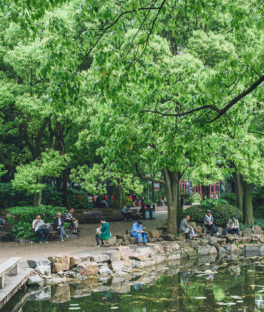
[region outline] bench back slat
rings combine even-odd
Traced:
[[[0,276],[4,275],[7,272],[13,268],[17,263],[21,261],[22,258],[20,257],[11,257],[11,258],[4,262],[5,263],[0,264]]]

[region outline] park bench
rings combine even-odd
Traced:
[[[92,211],[90,212],[83,212],[83,213],[85,217],[85,221],[88,223],[97,223],[99,222],[101,217],[103,216],[102,211]]]
[[[0,289],[2,289],[5,287],[6,283],[6,276],[7,274],[13,276],[18,274],[18,264],[21,260],[23,258],[17,257],[13,257],[1,264],[0,265]]]
[[[12,239],[12,232],[13,226],[14,225],[5,223],[0,226],[0,236],[1,240],[6,241],[11,241]]]

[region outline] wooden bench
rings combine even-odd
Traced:
[[[8,241],[12,240],[12,232],[13,226],[14,225],[5,223],[0,226],[0,236],[1,240]]]
[[[5,287],[6,281],[6,276],[7,274],[13,276],[17,275],[18,273],[18,264],[21,260],[23,258],[19,257],[13,257],[11,258],[0,265],[0,289],[2,289]]]

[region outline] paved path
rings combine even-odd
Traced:
[[[49,242],[48,244],[30,243],[2,242],[0,242],[0,263],[6,260],[11,257],[21,257],[25,260],[31,258],[35,258],[46,257],[54,255],[59,255],[57,256],[68,254],[84,253],[91,250],[91,249],[95,249],[95,235],[98,224],[85,224],[80,226],[81,228],[81,236],[77,239],[69,239],[64,242],[56,241]],[[148,230],[156,229],[158,225],[162,225],[166,223],[167,217],[167,211],[156,212],[156,220],[147,220],[142,223]],[[110,224],[111,231],[113,235],[124,233],[128,230],[130,231],[133,222],[114,222]]]

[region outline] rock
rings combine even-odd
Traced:
[[[164,234],[166,235],[162,235],[162,238],[166,241],[175,241],[175,239],[174,235],[170,234]]]
[[[259,242],[260,236],[261,235],[259,235],[253,234],[255,235],[251,235],[251,238],[252,242],[257,243],[255,242]]]
[[[232,243],[230,250],[231,254],[240,254],[241,252],[241,250],[237,245],[233,244]]]
[[[198,249],[198,255],[201,256],[208,255],[209,253],[209,248],[204,246],[200,247]]]
[[[163,233],[168,233],[168,226],[164,225],[157,227],[157,230],[161,231]]]
[[[251,235],[252,231],[250,228],[248,228],[242,231],[242,235],[243,237]]]
[[[259,246],[255,244],[249,244],[251,245],[246,245],[244,246],[245,256],[248,257],[259,256],[260,254],[260,246]]]
[[[86,261],[88,262],[83,262],[79,264],[78,263],[77,270],[81,275],[81,276],[85,276],[96,275],[98,272],[98,264],[95,262],[90,262]]]
[[[130,258],[136,260],[140,261],[145,260],[150,257],[151,257],[152,253],[153,255],[153,250],[149,247],[137,247],[139,248],[135,248],[134,252],[130,255]]]
[[[43,275],[50,275],[51,273],[51,266],[49,265],[40,265],[36,267],[35,271]]]
[[[262,243],[264,243],[264,236],[261,235],[259,238],[259,241]]]
[[[112,272],[108,266],[109,265],[103,264],[105,265],[100,265],[98,268],[98,273],[101,275],[112,275],[113,272]]]
[[[148,232],[151,239],[152,238],[159,238],[160,236],[160,231],[156,230],[153,230]]]
[[[243,236],[245,237],[240,237],[238,241],[239,242],[243,244],[249,244],[250,243],[252,239],[251,240],[251,236]]]
[[[60,271],[65,271],[70,269],[70,256],[68,255],[64,255],[66,256],[58,257],[48,257],[52,264],[52,272],[55,273],[59,272]]]
[[[90,260],[94,262],[100,263],[109,261],[110,260],[109,255],[105,254],[98,254],[96,255],[91,255]]]
[[[226,237],[225,235],[227,242],[228,242],[232,243],[239,240],[239,238],[235,235],[230,234],[226,234]]]
[[[223,233],[223,228],[221,227],[216,227],[217,230],[220,235],[224,234]]]
[[[117,234],[116,237],[116,239],[121,239],[123,241],[128,241],[130,236],[129,234],[124,234],[120,235],[122,234]]]
[[[203,232],[203,230],[201,226],[196,226],[195,231],[196,234],[202,234]]]
[[[133,237],[130,237],[129,240],[130,244],[137,244],[138,242],[137,238]]]
[[[190,246],[193,248],[198,248],[200,243],[199,240],[190,240]]]
[[[51,279],[47,279],[46,282],[46,283],[50,285],[54,285],[59,284],[66,283],[67,281],[65,277],[52,277]]]
[[[119,247],[113,250],[108,250],[103,252],[103,254],[108,256],[110,261],[114,261],[121,260],[122,257],[121,254],[120,250],[122,249],[119,249],[124,247]]]
[[[212,236],[208,238],[208,244],[210,245],[214,245],[212,246],[217,245],[218,241],[218,238],[213,236]]]
[[[229,252],[227,248],[226,250],[226,248],[221,246],[217,246],[218,253],[221,255],[229,254],[230,252],[230,250]]]
[[[180,247],[180,243],[181,243],[183,242],[178,242],[174,241],[176,242],[162,242],[161,245],[163,247],[165,254],[170,253],[176,252],[179,251]]]
[[[262,234],[262,230],[261,226],[254,226],[253,225],[252,230],[255,235],[261,235]]]
[[[132,251],[130,247],[126,246],[121,246],[116,250],[118,250],[120,255],[121,255],[120,260],[124,260],[129,259],[129,257],[132,253]]]
[[[264,245],[263,245],[261,246],[260,247],[260,256],[264,256]]]
[[[130,260],[125,260],[121,261],[112,261],[111,263],[111,267],[114,273],[126,272],[130,272],[132,269],[132,261]]]
[[[116,246],[117,241],[116,237],[113,237],[109,239],[104,241],[104,245],[107,247]]]
[[[185,249],[184,248],[185,254],[189,257],[193,257],[197,256],[197,254],[194,248],[189,247]]]
[[[47,259],[28,259],[27,261],[29,268],[33,268],[34,269],[38,267],[39,266],[50,266],[51,262]]]
[[[44,284],[44,280],[38,275],[33,275],[29,276],[29,278],[27,282],[28,285],[37,286],[35,285],[39,286],[42,286]]]
[[[217,254],[217,250],[215,246],[210,246],[209,249],[209,253],[210,255],[215,254]]]
[[[199,242],[201,246],[207,246],[208,244],[208,239],[204,238],[205,239],[200,239]]]
[[[114,246],[121,246],[124,241],[121,239],[116,239],[116,245]]]

